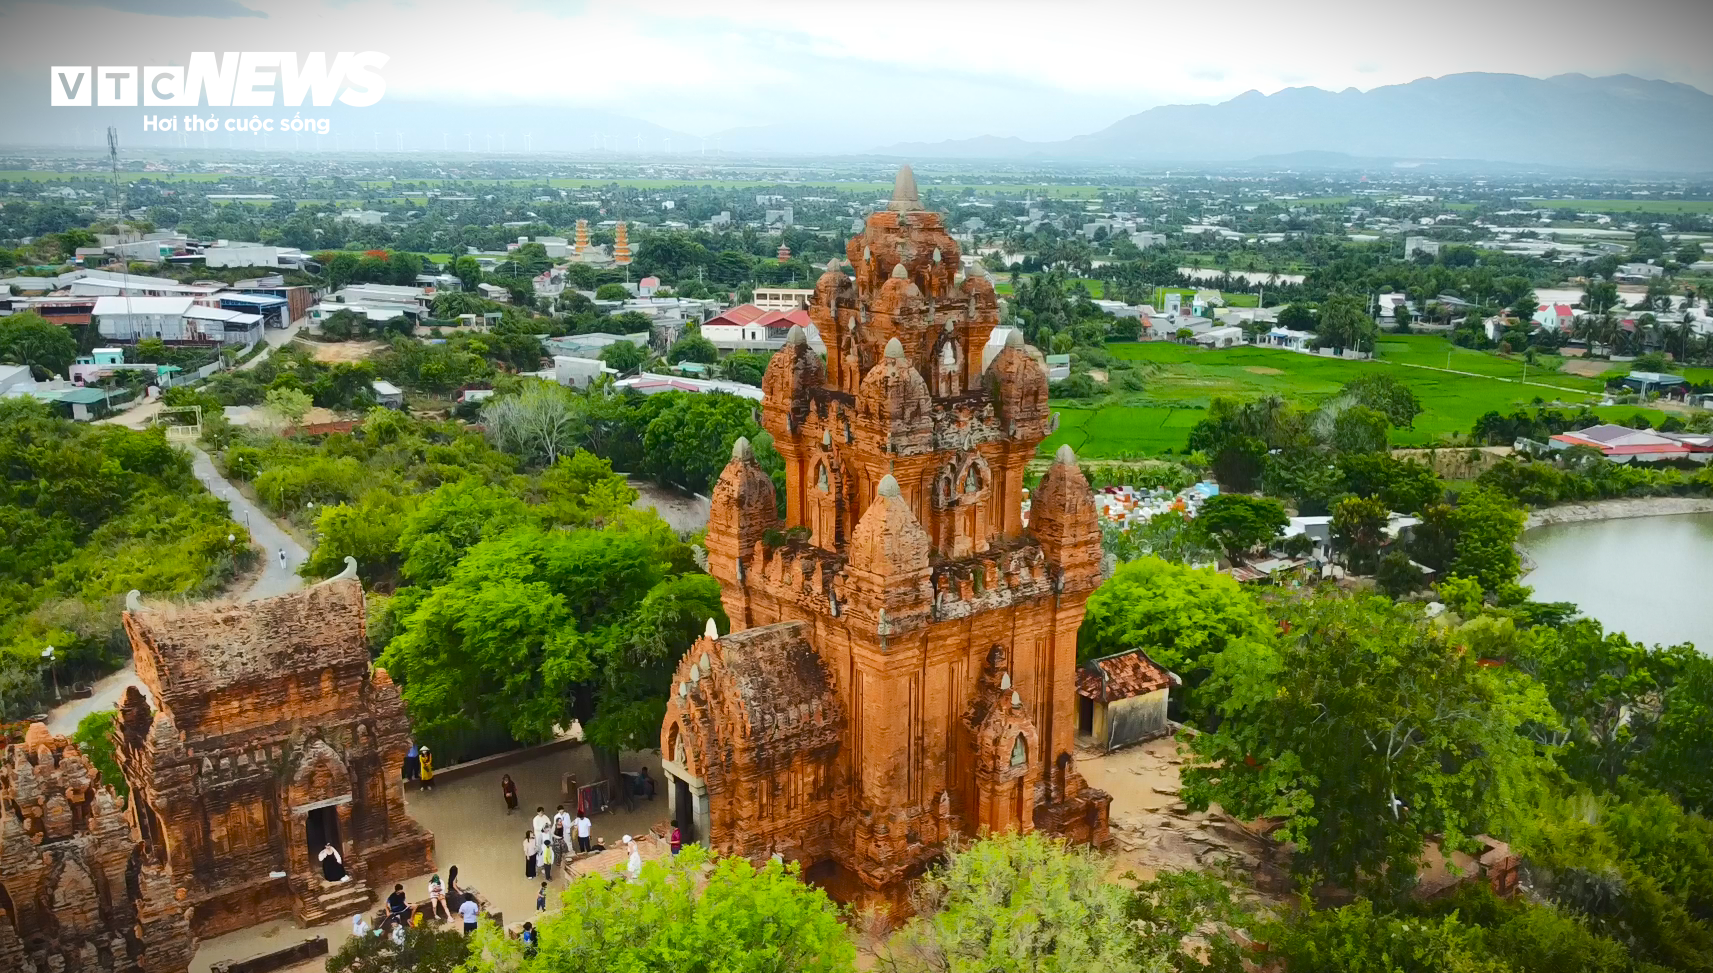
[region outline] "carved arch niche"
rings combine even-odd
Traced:
[[[989,512],[993,490],[993,474],[985,459],[979,453],[971,452],[958,457],[936,477],[934,494],[938,515],[937,541],[941,550],[955,560],[987,551],[989,532]]]
[[[844,526],[840,515],[844,506],[841,501],[846,491],[844,471],[836,457],[828,451],[812,456],[808,486],[808,525],[811,529],[812,543],[825,550],[837,551],[844,540]]]
[[[931,390],[934,397],[948,397],[960,395],[965,391],[966,356],[959,334],[955,330],[942,332],[933,350],[931,360]]]

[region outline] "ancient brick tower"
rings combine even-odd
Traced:
[[[123,805],[77,748],[39,723],[30,727],[22,743],[8,746],[0,763],[0,969],[12,973],[185,973],[196,947],[186,918],[187,909],[165,868],[146,862]]]
[[[132,790],[131,816],[147,863],[165,865],[175,884],[185,889],[192,933],[207,938],[285,915],[312,926],[363,910],[381,889],[432,869],[433,836],[405,813],[401,775],[409,728],[400,694],[384,671],[370,666],[365,629],[365,603],[353,558],[343,574],[299,591],[237,605],[145,606],[133,595],[123,616],[146,697],[132,686],[119,707],[117,760]],[[316,855],[329,843],[339,849],[349,881],[327,882]]]
[[[811,876],[846,901],[898,902],[907,880],[937,858],[949,834],[1039,828],[1098,845],[1108,843],[1108,795],[1088,786],[1074,768],[1076,637],[1088,595],[1100,581],[1099,531],[1088,485],[1065,448],[1034,494],[1029,527],[1021,511],[1024,467],[1050,429],[1042,359],[1013,333],[984,366],[983,352],[999,318],[993,286],[977,266],[964,276],[958,248],[937,214],[922,209],[909,168],[899,173],[891,202],[847,245],[850,273],[832,265],[818,281],[810,314],[828,349],[824,363],[796,327],[764,375],[763,420],[786,464],[786,509],[780,517],[772,484],[742,439],[715,488],[706,545],[710,572],[720,581],[733,633],[700,640],[680,664],[661,737],[674,817],[720,852],[799,859]]]

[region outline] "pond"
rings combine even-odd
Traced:
[[[1608,631],[1622,631],[1635,640],[1651,644],[1694,643],[1705,651],[1713,651],[1713,600],[1706,583],[1713,575],[1713,513],[1668,515],[1552,525],[1526,531],[1521,543],[1537,567],[1522,579],[1539,601],[1568,601],[1577,604],[1583,613],[1600,621]]]

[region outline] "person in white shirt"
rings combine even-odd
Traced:
[[[371,928],[365,917],[361,912],[353,916],[352,925],[352,937],[360,937],[368,934]]]
[[[622,842],[628,852],[628,859],[626,869],[627,877],[634,882],[640,875],[642,864],[638,845],[634,838],[628,834],[623,836]]]
[[[592,823],[586,815],[579,813],[572,823],[575,833],[578,852],[583,853],[590,851],[590,837],[592,829]]]
[[[459,910],[463,920],[463,927],[466,935],[473,933],[477,929],[479,909],[473,897],[466,897]]]
[[[544,807],[538,806],[536,813],[532,821],[532,829],[539,838],[543,835],[547,834],[551,825],[551,819],[546,815]]]

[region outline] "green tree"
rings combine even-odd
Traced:
[[[1315,310],[1306,304],[1293,302],[1280,310],[1278,317],[1278,327],[1285,329],[1309,332],[1315,331],[1318,321],[1318,316]]]
[[[1331,526],[1331,532],[1334,549],[1343,556],[1346,566],[1353,574],[1372,574],[1378,564],[1380,551],[1387,541],[1386,529],[1389,519],[1387,506],[1376,498],[1347,497],[1334,505]]]
[[[618,371],[621,376],[637,371],[647,362],[647,351],[629,341],[616,341],[600,350],[599,356],[606,365]]]
[[[0,319],[0,362],[30,366],[34,377],[42,380],[66,376],[77,355],[77,342],[65,328],[48,322],[34,311],[22,311]]]
[[[1151,973],[1159,959],[1137,955],[1135,936],[1127,919],[1127,894],[1105,880],[1106,862],[1090,852],[1068,848],[1038,832],[994,836],[954,851],[943,868],[929,872],[919,882],[915,896],[916,915],[891,938],[877,967],[889,973],[938,973],[953,970],[1005,970],[1070,973],[1099,970],[1111,973]]]
[[[71,737],[72,741],[100,775],[102,784],[110,787],[122,798],[128,794],[128,785],[119,767],[115,756],[116,743],[113,737],[118,711],[109,709],[91,713],[81,719]]]
[[[480,263],[475,256],[464,255],[455,259],[452,264],[452,272],[460,281],[465,291],[473,293],[478,285],[482,280],[482,271]]]
[[[1373,351],[1377,328],[1360,297],[1339,295],[1331,298],[1322,305],[1317,330],[1317,345],[1330,347],[1338,351],[1349,349]]]
[[[1211,561],[1218,555],[1215,547],[1195,519],[1176,511],[1168,510],[1154,515],[1146,521],[1122,527],[1110,521],[1102,521],[1103,550],[1121,564],[1149,556],[1179,564],[1198,564]]]
[[[1379,558],[1375,573],[1376,583],[1379,589],[1394,599],[1401,598],[1413,593],[1423,587],[1424,575],[1402,551],[1392,549]]]
[[[1208,689],[1220,696],[1218,730],[1193,738],[1194,765],[1183,773],[1185,801],[1197,809],[1215,801],[1238,818],[1271,817],[1284,822],[1275,837],[1296,846],[1296,868],[1343,885],[1396,894],[1412,886],[1427,837],[1438,834],[1446,848],[1462,847],[1475,833],[1508,834],[1525,820],[1550,762],[1524,730],[1556,725],[1556,716],[1538,684],[1483,667],[1442,629],[1428,625],[1418,609],[1377,598],[1322,595],[1281,606],[1289,637],[1230,648],[1216,657]]]
[[[1388,420],[1385,415],[1374,409],[1361,405],[1351,405],[1339,411],[1333,419],[1332,432],[1329,444],[1336,453],[1342,454],[1383,452],[1387,447]]]
[[[699,329],[693,328],[688,330],[669,347],[666,358],[670,364],[677,364],[684,361],[711,364],[718,360],[718,351],[712,343],[700,333]]]
[[[264,408],[282,425],[293,426],[299,425],[313,404],[311,396],[301,390],[281,387],[269,390],[264,399]]]
[[[721,363],[721,370],[724,377],[729,380],[751,385],[760,386],[772,353],[762,352],[738,351],[727,356]]]
[[[1213,659],[1235,644],[1270,640],[1276,627],[1252,595],[1227,574],[1170,563],[1154,557],[1145,557],[1122,566],[1090,596],[1078,636],[1078,659],[1082,661],[1141,648],[1160,665],[1186,677],[1193,695],[1198,675],[1211,667]]]
[[[1382,452],[1343,454],[1337,459],[1337,467],[1345,489],[1356,496],[1377,498],[1391,511],[1415,513],[1442,499],[1445,491],[1444,484],[1431,469],[1420,463],[1397,459]]]
[[[1375,372],[1350,381],[1340,390],[1339,397],[1382,413],[1393,426],[1405,429],[1412,428],[1414,419],[1423,411],[1420,401],[1411,388],[1391,375]]]
[[[629,291],[621,283],[608,283],[600,286],[596,291],[596,300],[603,301],[624,301],[631,296]]]
[[[732,445],[740,435],[754,439],[760,430],[754,418],[755,406],[750,400],[723,393],[702,394],[682,393],[666,401],[662,410],[647,424],[642,441],[644,470],[659,482],[706,494],[731,456]]]
[[[839,917],[839,910],[823,891],[799,880],[798,865],[771,861],[759,867],[740,857],[726,857],[711,862],[699,845],[689,845],[676,857],[646,862],[636,881],[615,880],[611,875],[587,875],[574,882],[561,896],[563,908],[539,921],[540,946],[533,954],[491,924],[485,924],[475,939],[469,973],[607,973],[611,971],[696,971],[700,973],[848,973],[855,970],[855,947]]]
[[[348,938],[337,952],[327,960],[326,973],[456,973],[471,956],[471,940],[459,932],[431,922],[420,927],[406,927],[403,944],[395,944],[390,935],[377,934]]]
[[[1281,535],[1289,520],[1282,503],[1275,499],[1230,493],[1222,493],[1206,500],[1196,517],[1202,528],[1233,562],[1241,561],[1244,555]]]

